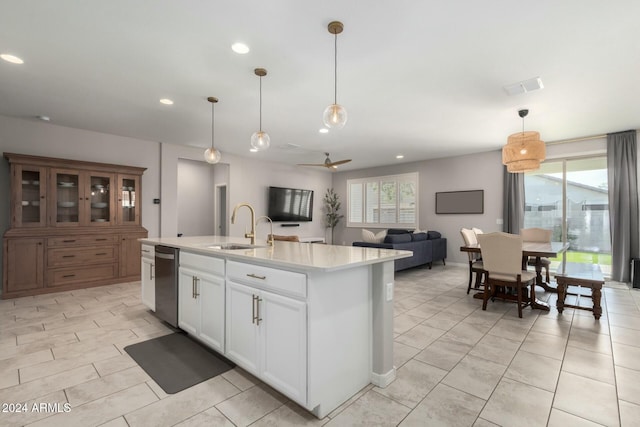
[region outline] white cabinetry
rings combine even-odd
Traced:
[[[225,355],[246,370],[255,375],[297,402],[306,406],[307,400],[307,304],[304,298],[306,294],[306,276],[302,274],[232,261],[227,262],[227,312],[226,333],[227,347]],[[299,298],[294,298],[284,295],[293,295]]]
[[[224,343],[225,297],[224,260],[217,258],[182,252],[180,256],[178,308],[178,326],[213,349],[223,353],[225,349]]]
[[[155,267],[154,263],[155,249],[155,245],[142,245],[141,270],[141,295],[142,303],[151,310],[155,312]]]

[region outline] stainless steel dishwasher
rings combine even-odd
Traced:
[[[157,317],[174,327],[178,327],[178,279],[179,249],[171,247],[159,245],[155,247],[155,303],[156,309],[155,313]]]

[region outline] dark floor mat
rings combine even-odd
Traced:
[[[222,356],[206,348],[182,333],[173,333],[167,335],[125,347],[125,351],[151,376],[166,393],[173,394],[232,369],[235,365]]]

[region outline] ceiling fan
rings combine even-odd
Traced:
[[[325,167],[329,169],[337,169],[337,166],[343,164],[347,163],[351,161],[351,159],[346,159],[333,162],[331,160],[329,157],[329,153],[325,151],[326,158],[323,164],[298,164],[298,166],[314,166]]]

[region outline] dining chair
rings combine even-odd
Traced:
[[[483,230],[475,227],[472,227],[472,229],[473,233],[477,236],[478,234],[482,234],[484,233]]]
[[[513,299],[513,295],[497,295],[499,287],[515,289],[518,308],[518,316],[522,319],[522,308],[531,305],[531,297],[528,290],[528,286],[535,286],[536,273],[522,270],[522,236],[500,232],[477,235],[478,241],[480,245],[485,272],[485,286],[482,309],[486,311],[487,299],[497,297],[507,299]]]
[[[467,252],[469,260],[469,278],[467,294],[469,294],[473,280],[473,273],[476,273],[475,289],[479,289],[482,285],[482,278],[484,274],[484,267],[480,255],[477,253]],[[477,244],[476,234],[470,229],[462,228],[460,232],[464,242],[465,246]]]
[[[272,236],[274,241],[282,241],[299,242],[299,237],[296,235],[271,235],[271,233],[268,237]]]
[[[551,243],[552,230],[540,228],[527,228],[520,230],[520,234],[525,242],[547,243]],[[542,266],[545,270],[546,276],[546,283],[550,283],[550,275],[549,271],[550,267],[550,262],[549,258],[543,257],[539,259]],[[536,266],[536,257],[529,257],[527,264],[531,266]]]

